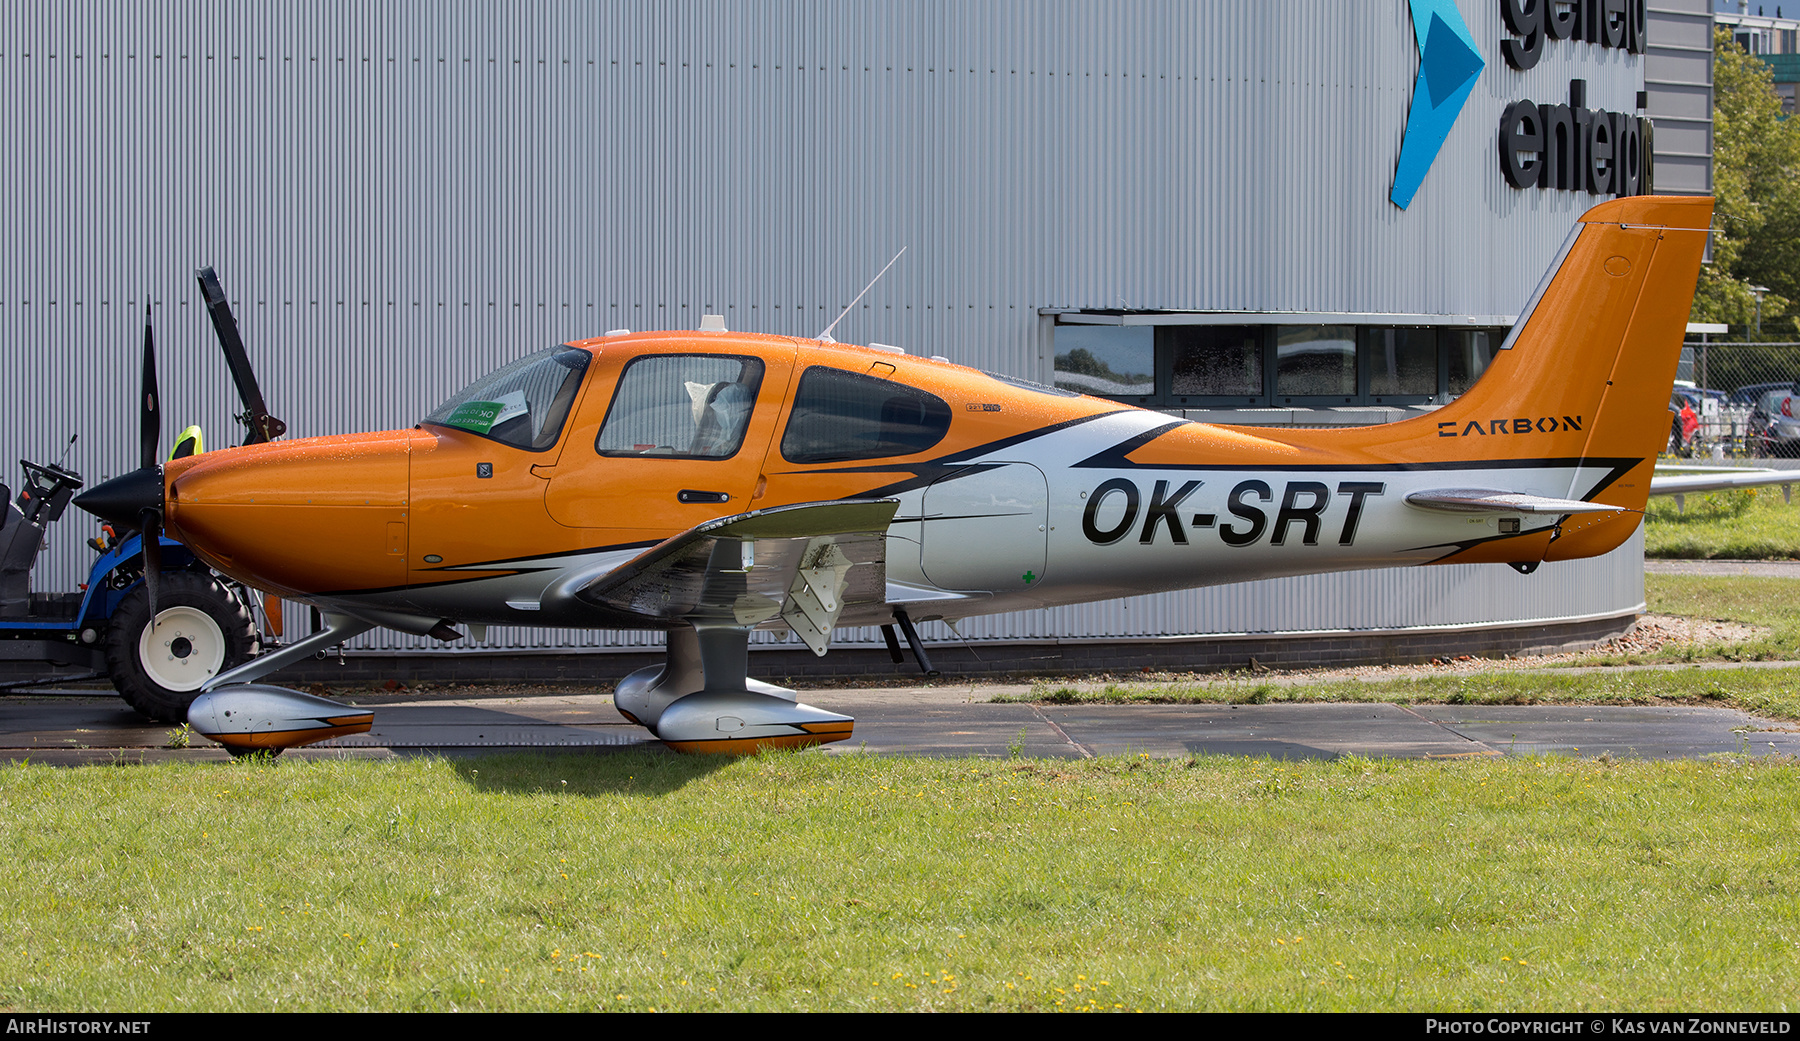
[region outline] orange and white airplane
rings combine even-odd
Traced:
[[[752,629],[786,627],[823,655],[836,625],[900,625],[917,648],[912,623],[1284,575],[1392,566],[1492,562],[1520,569],[1609,552],[1637,529],[1668,428],[1666,407],[1710,219],[1710,198],[1635,197],[1600,204],[1581,218],[1495,360],[1474,387],[1448,406],[1407,421],[1369,428],[1277,430],[1209,425],[892,351],[703,327],[700,331],[610,334],[531,354],[477,381],[410,429],[288,441],[204,453],[118,478],[76,501],[118,524],[160,524],[215,570],[280,597],[318,606],[327,625],[320,632],[215,677],[188,716],[199,731],[241,749],[301,744],[367,725],[367,715],[254,681],[280,666],[377,626],[453,639],[459,625],[531,625],[668,630],[667,664],[632,674],[617,687],[618,709],[678,750],[729,752],[845,739],[853,720],[797,702],[795,692],[747,678],[747,642]]]

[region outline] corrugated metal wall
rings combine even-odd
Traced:
[[[23,456],[54,459],[71,432],[83,435],[69,463],[94,479],[130,466],[138,332],[146,299],[155,305],[168,423],[204,422],[216,445],[230,439],[231,390],[189,276],[203,262],[217,265],[274,410],[297,436],[409,425],[460,385],[523,352],[612,328],[691,327],[715,311],[734,329],[809,335],[820,331],[899,247],[909,252],[835,333],[1046,380],[1050,369],[1047,306],[1514,314],[1590,195],[1507,188],[1493,153],[1498,114],[1510,100],[1565,101],[1570,78],[1587,78],[1590,106],[1630,112],[1643,80],[1638,58],[1590,45],[1559,44],[1528,74],[1504,65],[1497,3],[1459,3],[1488,68],[1408,211],[1386,201],[1419,60],[1405,0],[1225,3],[701,2],[636,3],[499,3],[55,5],[22,10],[0,30],[0,80],[8,161],[1,170],[0,340],[9,408],[0,411],[0,447]],[[1465,580],[1492,603],[1517,576],[1496,567],[1449,580],[1447,571],[1283,581],[1256,591],[1205,591],[979,624],[1022,633],[1194,632],[1204,603],[1275,624],[1316,603],[1427,605],[1419,623],[1442,617]],[[85,519],[62,523],[39,588],[71,588],[83,566]],[[1574,571],[1541,606],[1560,615],[1592,596],[1618,606],[1609,583]]]
[[[1649,111],[1656,128],[1656,191],[1674,194],[1709,194],[1712,190],[1712,41],[1714,26],[1711,0],[1651,0],[1651,48],[1644,64]]]

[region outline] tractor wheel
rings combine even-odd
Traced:
[[[105,644],[109,675],[125,702],[149,719],[173,723],[185,722],[188,708],[212,677],[249,659],[256,645],[254,626],[249,610],[214,578],[193,571],[163,572],[159,584],[158,610],[152,626],[146,587],[141,584],[122,600],[110,621]]]

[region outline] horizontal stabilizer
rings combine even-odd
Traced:
[[[1686,494],[1780,484],[1800,484],[1800,471],[1787,471],[1764,469],[1731,469],[1733,470],[1694,471],[1678,474],[1659,473],[1651,479],[1650,495]]]
[[[1439,489],[1415,492],[1406,496],[1406,502],[1410,505],[1433,511],[1457,513],[1491,513],[1560,515],[1586,513],[1621,512],[1623,507],[1590,502],[1488,489]]]

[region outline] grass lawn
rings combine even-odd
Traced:
[[[1173,1009],[1786,1010],[1799,1002],[1800,910],[1794,828],[1800,776],[1789,763],[1758,761],[1652,763],[1542,759],[1442,762],[1105,759],[1081,762],[932,760],[787,754],[732,760],[640,753],[382,761],[285,761],[68,769],[0,767],[0,886],[9,912],[0,948],[0,1004],[13,1009],[1169,1010]]]
[[[1538,671],[1523,673],[1496,671],[1374,680],[1348,679],[1290,682],[1227,677],[1158,683],[1040,684],[1027,697],[1014,699],[1064,704],[1091,703],[1133,704],[1253,704],[1295,702],[1528,705],[1535,704],[1656,705],[1679,704],[1715,704],[1774,719],[1800,720],[1800,673],[1793,669],[1746,669],[1595,672]]]
[[[1019,699],[1069,703],[1206,703],[1333,702],[1493,704],[1578,703],[1628,705],[1703,703],[1726,705],[1770,718],[1800,720],[1800,670],[1746,668],[1642,671],[1485,671],[1402,678],[1307,680],[1304,676],[1273,680],[1238,673],[1206,674],[1164,682],[1045,683]],[[1739,576],[1651,575],[1646,576],[1646,602],[1651,613],[1748,623],[1769,628],[1768,635],[1746,642],[1668,647],[1649,653],[1595,653],[1564,665],[1599,666],[1777,661],[1800,658],[1800,593],[1788,579]]]
[[[1800,504],[1786,504],[1779,486],[1687,495],[1684,510],[1679,511],[1673,496],[1652,496],[1645,518],[1645,555],[1649,558],[1708,559],[1790,559],[1800,556]]]
[[[1789,760],[1735,758],[1667,763],[1564,759],[1295,762],[1238,759],[942,760],[781,753],[737,760],[640,752],[371,761],[285,760],[86,767],[0,766],[0,1008],[11,1010],[1481,1010],[1789,1010],[1798,1005],[1800,773]],[[1384,684],[1227,682],[1066,695],[1112,699],[1709,702],[1800,720],[1791,670],[1689,670],[1436,676]],[[1800,601],[1781,579],[1648,576],[1652,611],[1765,624],[1773,634],[1753,645],[1701,650],[1695,658],[1791,656],[1800,640]]]

